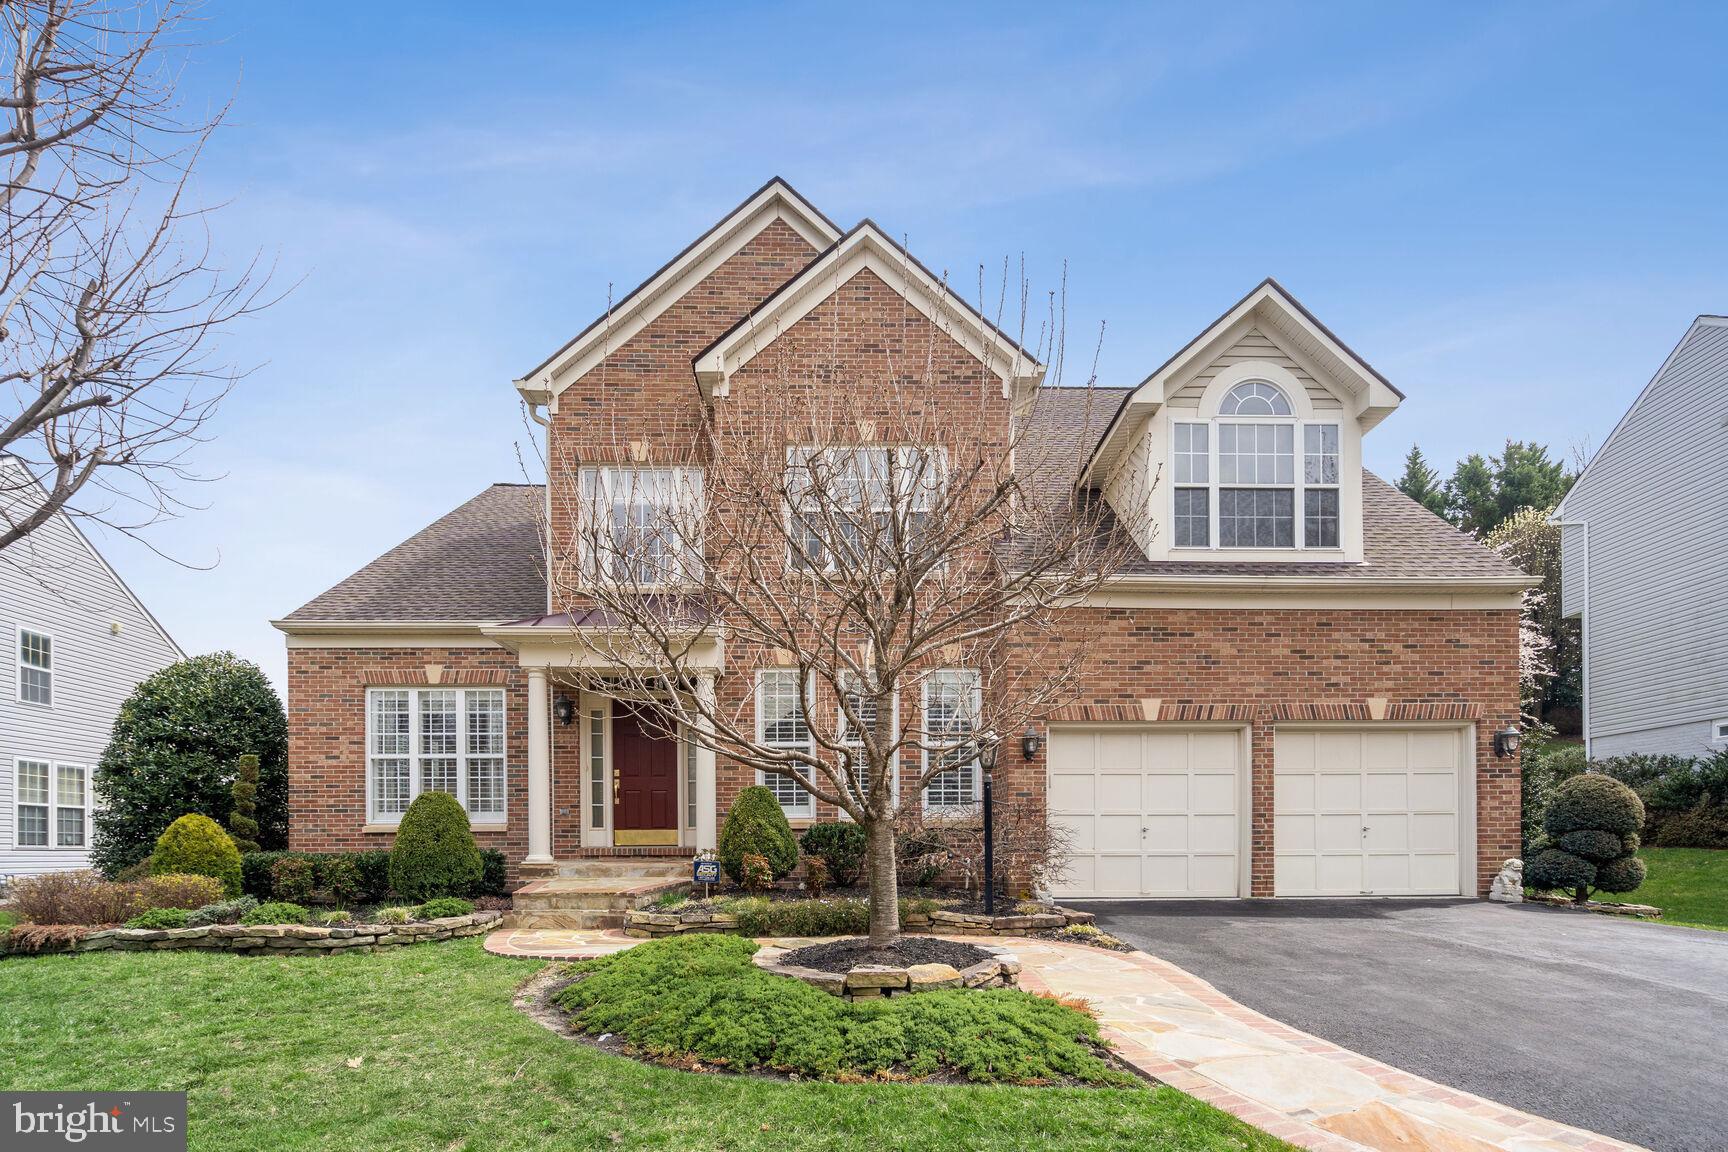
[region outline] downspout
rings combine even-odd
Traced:
[[[544,567],[547,574],[546,615],[552,615],[552,594],[551,519],[552,510],[550,473],[551,465],[551,424],[549,416],[539,410],[545,406],[524,400],[526,410],[532,421],[546,429],[546,448],[543,455],[548,471],[544,488],[544,523],[546,527],[545,552],[543,556]]]
[[[1592,740],[1590,724],[1590,642],[1591,619],[1589,601],[1588,525],[1584,520],[1555,520],[1555,525],[1563,530],[1574,527],[1580,534],[1581,589],[1580,604],[1581,631],[1580,638],[1581,680],[1581,726],[1583,730],[1586,761],[1592,760]]]

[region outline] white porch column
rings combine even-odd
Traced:
[[[551,760],[549,730],[549,687],[546,669],[531,666],[528,670],[528,853],[523,863],[529,865],[550,865],[554,863],[551,851]]]
[[[696,750],[697,849],[713,849],[717,847],[717,801],[716,756],[712,749],[698,742]],[[715,699],[715,683],[712,673],[698,677],[696,692],[702,713],[711,714]],[[712,724],[704,717],[699,720],[699,728],[706,732],[712,732]]]

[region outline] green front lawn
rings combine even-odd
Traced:
[[[1647,866],[1647,879],[1636,891],[1620,894],[1600,894],[1596,898],[1605,902],[1649,904],[1663,909],[1662,923],[1728,930],[1728,850],[1689,848],[1643,848],[1639,854]]]
[[[688,1073],[625,1060],[554,1035],[510,1007],[514,989],[537,965],[487,955],[474,940],[359,954],[286,958],[180,952],[145,954],[112,953],[0,960],[0,1083],[13,1090],[189,1089],[192,1148],[371,1149],[635,1148],[762,1149],[1045,1149],[1276,1150],[1288,1146],[1176,1090],[1028,1088],[798,1082]]]

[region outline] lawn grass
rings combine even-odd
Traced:
[[[1074,1089],[783,1082],[733,1076],[704,1076],[641,1064],[554,1035],[509,1006],[515,987],[540,968],[536,963],[491,956],[472,940],[381,951],[304,957],[253,957],[195,952],[115,953],[0,959],[0,1084],[11,1090],[189,1090],[192,1149],[503,1149],[578,1148],[727,1149],[1059,1149],[1154,1148],[1168,1152],[1287,1149],[1275,1139],[1173,1089]]]
[[[1728,850],[1716,849],[1647,847],[1638,853],[1647,865],[1647,879],[1636,891],[1619,894],[1601,894],[1594,898],[1605,902],[1649,904],[1663,909],[1662,923],[1728,930]]]

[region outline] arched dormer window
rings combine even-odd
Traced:
[[[1177,421],[1172,424],[1173,543],[1179,549],[1337,549],[1340,545],[1340,443],[1337,423],[1302,421],[1286,392],[1265,380],[1247,380],[1233,386],[1220,401],[1216,415],[1208,421]]]

